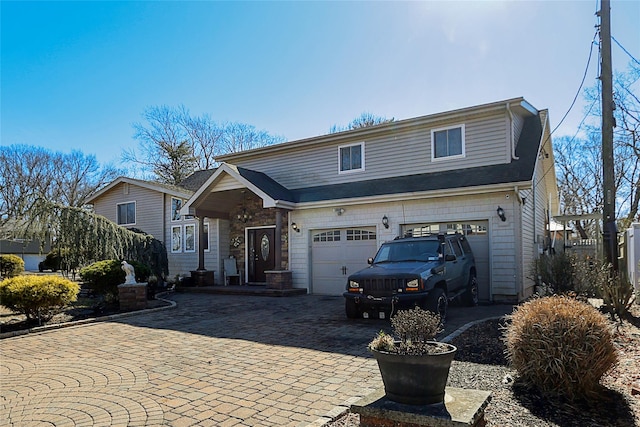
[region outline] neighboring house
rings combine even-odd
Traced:
[[[47,253],[52,249],[49,241],[46,241],[44,245],[41,245],[41,240],[35,240],[15,238],[14,239],[4,240],[0,240],[0,255],[11,254],[21,257],[25,264],[24,267],[25,271],[38,271],[38,264],[45,259]]]
[[[165,185],[154,182],[122,177],[118,178],[91,196],[87,203],[93,205],[94,212],[126,228],[147,233],[164,242],[167,250],[170,277],[177,275],[187,275],[198,267],[198,252],[201,247],[206,261],[210,266],[218,261],[218,243],[215,230],[218,226],[218,220],[212,218],[203,222],[204,226],[204,235],[200,238],[200,222],[192,217],[186,217],[179,212],[183,204],[193,193],[211,174],[213,170],[196,172],[178,186]]]
[[[348,275],[367,266],[367,258],[374,255],[381,243],[406,233],[459,232],[466,234],[476,256],[480,296],[483,301],[521,301],[532,294],[534,285],[528,274],[531,262],[543,251],[549,218],[558,212],[558,194],[547,110],[536,110],[521,97],[509,100],[290,142],[218,157],[219,166],[189,198],[181,211],[214,223],[218,251],[207,258],[205,268],[216,269],[216,281],[220,284],[220,259],[234,255],[242,268],[245,283],[265,283],[272,272],[289,272],[292,286],[316,294],[341,295]],[[159,187],[150,189],[141,185],[142,189],[163,194],[165,237],[170,235],[171,193]],[[109,198],[108,205],[115,215],[116,204],[129,201],[119,184],[109,189],[119,197]],[[196,260],[197,254],[183,254]],[[189,197],[185,192],[175,197]],[[135,181],[129,181],[132,192]]]

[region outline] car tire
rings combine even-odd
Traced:
[[[475,274],[470,274],[469,280],[466,291],[463,295],[463,301],[465,305],[472,307],[478,305],[478,286],[477,279]]]
[[[441,288],[434,288],[429,294],[426,300],[424,309],[440,315],[441,323],[444,324],[446,317],[448,306],[448,301],[445,290]]]
[[[345,300],[345,311],[347,318],[351,319],[355,319],[360,317],[360,313],[357,305],[354,300],[350,299],[346,299],[348,300]]]

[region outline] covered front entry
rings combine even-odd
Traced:
[[[350,228],[312,231],[312,252],[311,256],[312,282],[311,290],[312,294],[329,295],[340,295],[345,291],[346,283],[348,276],[368,266],[367,259],[374,256],[377,250],[377,240],[375,227],[362,227],[360,228]]]
[[[251,283],[263,283],[267,281],[265,271],[275,270],[275,227],[269,227],[267,228],[256,228],[247,230],[247,255],[248,281]]]

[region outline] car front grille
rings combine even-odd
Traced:
[[[375,296],[373,297],[387,296],[391,295],[400,288],[404,288],[407,280],[403,278],[375,278],[371,279],[365,279],[361,284],[365,294]]]

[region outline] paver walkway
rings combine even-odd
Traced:
[[[366,345],[380,329],[390,330],[388,320],[346,320],[341,297],[301,296],[280,298],[194,294],[177,294],[169,296],[179,304],[175,309],[0,340],[0,426],[6,426],[270,426],[306,426],[335,416],[355,401],[382,385],[377,365],[367,352]],[[445,335],[474,318],[501,315],[512,311],[511,306],[497,305],[472,308],[451,307]]]

